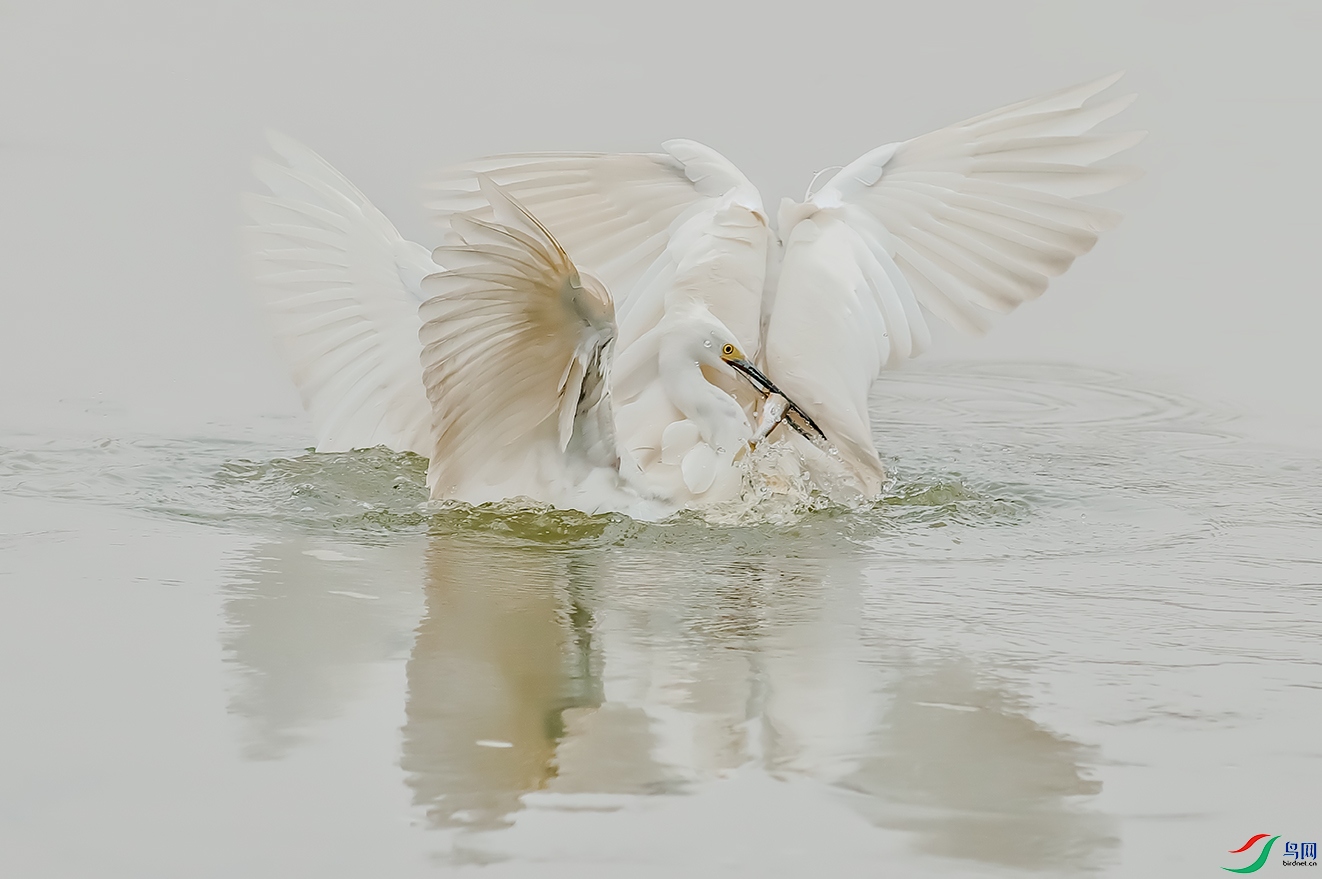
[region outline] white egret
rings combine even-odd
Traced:
[[[405,239],[343,176],[309,150],[283,137],[271,137],[283,164],[259,159],[256,172],[274,195],[248,197],[248,243],[263,304],[315,426],[319,451],[384,445],[428,456],[431,496],[477,503],[521,496],[591,511],[613,509],[648,518],[731,499],[740,493],[750,444],[783,436],[815,483],[837,496],[872,497],[882,488],[885,472],[873,443],[867,396],[880,370],[920,353],[930,342],[925,312],[974,333],[1041,292],[1119,218],[1118,214],[1077,200],[1134,178],[1131,169],[1095,166],[1140,140],[1143,133],[1095,135],[1092,128],[1126,108],[1132,97],[1090,103],[1117,75],[1021,102],[914,139],[873,149],[835,173],[802,203],[783,200],[774,232],[757,190],[723,155],[690,140],[668,141],[662,154],[541,153],[494,156],[448,170],[435,181],[431,203],[448,226],[447,243],[432,253]]]

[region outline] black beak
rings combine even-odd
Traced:
[[[765,395],[776,394],[784,398],[788,402],[784,420],[795,430],[814,443],[826,443],[825,434],[810,416],[772,382],[764,373],[748,360],[741,358],[726,360],[731,366],[745,375],[755,387]]]

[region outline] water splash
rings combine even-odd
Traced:
[[[570,546],[587,543],[612,544],[631,539],[648,527],[679,529],[829,528],[828,523],[855,512],[881,530],[887,521],[973,521],[998,509],[1018,509],[1024,502],[992,495],[962,479],[928,472],[894,478],[879,502],[862,508],[833,504],[794,468],[761,467],[751,472],[745,493],[736,501],[699,513],[683,513],[650,527],[617,514],[595,515],[553,508],[522,499],[479,505],[430,502],[425,482],[426,460],[410,453],[395,453],[383,448],[341,453],[272,454],[271,450],[213,440],[141,440],[108,440],[0,450],[0,489],[23,495],[104,503],[207,525],[263,530],[278,526],[313,533],[368,537],[423,533],[474,532],[510,540]]]
[[[1217,529],[1220,489],[1230,483],[1245,488],[1234,516],[1261,518],[1265,527],[1288,517],[1315,526],[1319,515],[1311,498],[1320,479],[1315,456],[1249,453],[1225,428],[1226,419],[1170,394],[1133,388],[1111,372],[1051,366],[935,364],[881,381],[873,408],[877,442],[891,476],[880,499],[858,507],[835,503],[810,483],[782,444],[759,445],[744,493],[731,504],[645,526],[618,515],[594,516],[517,501],[473,507],[428,501],[424,458],[380,449],[328,455],[249,441],[214,439],[105,438],[55,441],[19,436],[0,441],[0,491],[57,500],[91,501],[213,526],[261,531],[277,528],[374,540],[421,533],[475,533],[499,540],[568,546],[647,540],[717,540],[756,550],[765,531],[773,541],[796,535],[877,545],[882,555],[921,552],[936,558],[980,559],[1088,553],[1115,555],[1186,545]],[[1275,463],[1271,473],[1258,472],[1266,459]]]

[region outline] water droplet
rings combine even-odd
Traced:
[[[708,348],[712,347],[712,342],[709,340],[705,340],[704,343],[704,347]]]
[[[724,454],[725,450],[724,447],[718,446],[716,450],[718,454]]]

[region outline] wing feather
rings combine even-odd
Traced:
[[[558,241],[533,214],[490,178],[478,177],[478,187],[487,207],[452,217],[451,228],[458,242],[437,249],[436,257],[451,268],[423,279],[422,288],[429,298],[420,307],[423,380],[434,415],[434,436],[428,480],[434,498],[490,499],[491,494],[534,493],[539,486],[512,487],[511,474],[535,472],[538,461],[556,461],[569,442],[588,364],[596,362],[596,351],[614,335],[613,315],[605,290],[585,281]]]
[[[1092,134],[1092,128],[1129,106],[1132,96],[1085,106],[1086,102],[1119,79],[1117,74],[1004,107],[909,141],[874,149],[840,171],[811,201],[823,210],[853,204],[872,216],[893,239],[891,250],[897,265],[911,277],[921,303],[942,318],[964,328],[979,330],[988,324],[978,308],[1005,313],[1042,294],[1050,278],[1060,274],[1095,244],[1098,232],[1118,222],[1116,213],[1075,201],[1078,197],[1105,192],[1137,177],[1135,169],[1095,165],[1138,143],[1144,133]]]
[[[243,230],[244,248],[259,300],[313,423],[319,451],[335,451],[384,445],[393,449],[428,453],[431,412],[421,380],[416,289],[422,276],[438,269],[424,248],[403,239],[387,219],[352,184],[316,154],[287,137],[271,134],[269,140],[280,161],[258,160],[254,171],[273,194],[245,196],[244,206],[252,224]]]
[[[733,197],[760,211],[760,198],[742,174],[714,150],[691,141],[675,140],[664,143],[664,154],[550,153],[505,154],[476,160],[441,171],[429,184],[427,204],[445,220],[458,215],[489,220],[493,213],[482,192],[479,177],[487,177],[526,208],[567,251],[574,253],[574,262],[606,284],[621,315],[626,313],[640,278],[667,250],[674,227],[696,211],[708,209],[715,200]]]
[[[780,231],[787,245],[767,329],[766,360],[769,376],[796,400],[812,399],[819,408],[810,410],[867,491],[879,485],[880,463],[871,444],[867,392],[879,369],[922,351],[929,339],[922,309],[967,332],[986,331],[991,313],[1007,313],[1044,292],[1049,282],[1095,245],[1099,232],[1116,225],[1117,213],[1075,200],[1111,189],[1138,176],[1133,169],[1098,164],[1137,144],[1143,133],[1095,134],[1093,128],[1123,110],[1133,97],[1086,103],[1118,79],[1118,74],[1013,104],[914,139],[877,147],[841,169],[804,205],[782,205]]]

